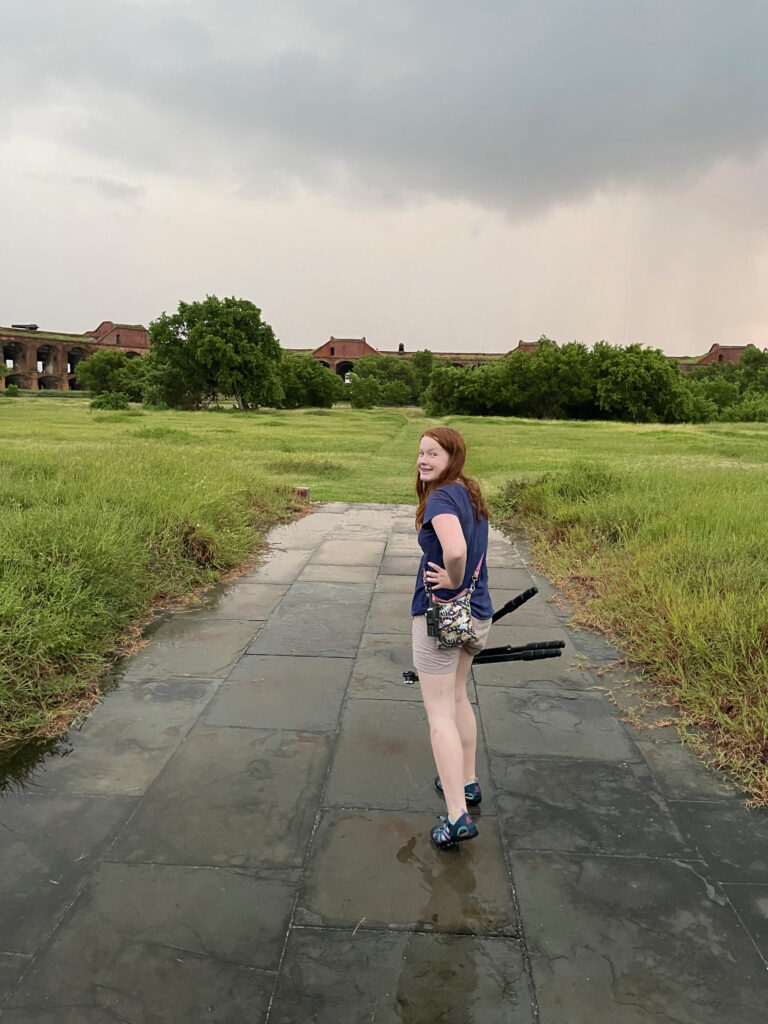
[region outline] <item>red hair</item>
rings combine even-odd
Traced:
[[[443,473],[434,481],[426,482],[422,481],[417,470],[416,485],[416,493],[419,500],[415,519],[417,531],[422,525],[428,496],[433,490],[449,482],[459,482],[467,489],[475,514],[475,518],[479,521],[482,516],[489,520],[490,515],[478,483],[464,475],[463,470],[466,458],[466,447],[463,437],[457,430],[447,427],[437,427],[426,430],[422,436],[430,437],[440,445],[449,455],[449,461]]]

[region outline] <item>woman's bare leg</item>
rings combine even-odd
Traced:
[[[441,780],[450,821],[455,821],[466,809],[464,793],[464,752],[462,740],[456,721],[456,674],[430,675],[419,671],[419,680],[430,729],[430,738],[437,771]]]
[[[462,783],[475,782],[476,776],[477,724],[475,714],[467,694],[467,680],[474,656],[462,647],[460,654],[455,679],[454,695],[455,699],[455,720],[462,746],[463,760],[463,770]]]

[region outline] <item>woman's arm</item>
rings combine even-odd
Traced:
[[[459,517],[449,513],[442,513],[433,517],[431,522],[442,548],[444,568],[432,562],[428,563],[429,568],[425,574],[428,584],[437,589],[459,589],[463,580],[466,566],[467,548]]]

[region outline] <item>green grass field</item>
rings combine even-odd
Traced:
[[[578,603],[580,621],[601,627],[662,683],[687,722],[706,726],[714,744],[714,760],[736,772],[759,802],[768,797],[768,424],[665,426],[456,417],[428,421],[419,409],[265,411],[251,414],[143,412],[90,413],[86,400],[51,402],[0,398],[0,563],[0,742],[55,731],[92,692],[109,655],[127,642],[158,599],[185,593],[231,569],[253,552],[270,524],[297,513],[292,487],[308,485],[313,500],[412,502],[415,456],[422,430],[430,423],[445,422],[463,431],[469,447],[468,471],[481,479],[499,522],[527,527],[538,565]]]

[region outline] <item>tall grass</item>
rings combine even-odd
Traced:
[[[708,728],[714,762],[734,773],[760,803],[768,801],[768,475],[762,470],[664,466],[609,469],[577,461],[568,468],[533,480],[512,480],[495,496],[495,509],[509,521],[527,527],[534,543],[535,558],[545,573],[576,599],[579,622],[608,631],[627,654],[647,666],[653,678],[668,687],[670,701],[679,706],[683,722]]]
[[[299,504],[292,489],[254,473],[252,468],[228,456],[209,459],[167,441],[116,445],[108,419],[91,425],[93,435],[89,444],[36,446],[8,444],[7,434],[0,451],[0,741],[51,731],[58,716],[68,717],[79,699],[91,693],[107,656],[130,635],[131,624],[147,615],[156,600],[185,593],[210,582],[245,559],[258,546],[261,535],[269,526],[295,513]]]

